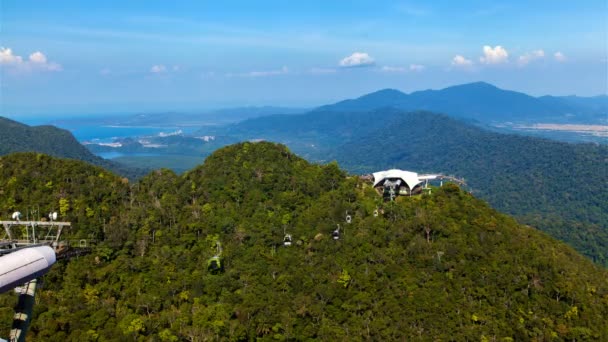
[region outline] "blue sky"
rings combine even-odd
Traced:
[[[193,111],[217,107],[252,105],[312,106],[360,95],[383,88],[395,88],[406,92],[476,81],[486,81],[503,88],[521,91],[534,95],[594,95],[607,93],[608,9],[606,0],[566,1],[367,1],[297,0],[271,1],[60,1],[1,0],[0,5],[0,115],[13,117],[62,113],[92,113],[178,110]]]

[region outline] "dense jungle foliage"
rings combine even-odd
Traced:
[[[100,242],[90,255],[58,262],[42,280],[28,341],[112,341],[295,340],[479,340],[483,341],[560,340],[607,340],[608,332],[608,272],[542,232],[521,225],[450,183],[434,190],[430,195],[398,198],[397,202],[385,203],[367,181],[346,175],[335,163],[315,166],[289,152],[285,146],[268,143],[244,143],[217,150],[201,165],[180,177],[169,170],[157,170],[133,184],[104,170],[80,162],[56,159],[38,154],[16,154],[0,158],[0,216],[7,217],[13,209],[39,206],[42,212],[59,207],[61,218],[74,223],[69,236],[98,238]],[[15,295],[0,295],[0,336],[8,336]],[[215,274],[207,270],[207,261],[216,253],[215,241],[221,241],[224,271]],[[293,246],[283,246],[284,233],[293,235]],[[330,233],[340,224],[340,240],[333,240]],[[352,224],[345,223],[347,213],[352,216]]]
[[[423,112],[407,114],[392,122],[389,129],[378,130],[336,149],[333,155],[342,165],[350,170],[361,172],[372,172],[381,167],[397,165],[406,169],[453,174],[464,177],[475,195],[487,201],[497,209],[515,216],[523,223],[532,225],[567,243],[596,262],[608,267],[608,146],[585,144],[571,144],[530,137],[494,133],[477,128],[446,116]],[[409,132],[413,133],[407,135],[407,144],[397,132]]]
[[[335,159],[349,172],[361,173],[396,167],[423,172],[442,172],[466,178],[469,189],[473,189],[475,195],[487,201],[498,210],[515,216],[520,222],[534,226],[567,243],[598,264],[608,267],[608,146],[588,144],[571,144],[536,138],[490,132],[447,116],[428,112],[407,113],[401,110],[385,108],[370,111],[336,112],[324,107],[302,115],[277,115],[247,120],[238,124],[208,129],[199,133],[218,135],[213,142],[200,145],[200,139],[173,136],[158,139],[172,147],[160,152],[177,154],[165,154],[155,157],[125,157],[110,161],[94,156],[75,140],[69,132],[50,126],[31,127],[0,117],[0,155],[18,151],[33,151],[90,162],[134,180],[144,175],[144,171],[168,165],[176,172],[185,172],[218,147],[236,141],[262,138],[282,142],[307,159],[324,162]],[[365,99],[371,101],[368,105],[375,108],[386,102],[386,96],[400,98],[403,94],[393,91],[383,91],[357,100],[344,102],[351,107]],[[146,151],[125,143],[125,151]],[[488,88],[485,84],[472,85]]]
[[[350,172],[359,174],[394,168],[423,172],[452,174],[466,179],[468,188],[473,190],[475,195],[489,202],[494,208],[514,216],[523,223],[532,225],[567,243],[596,262],[608,267],[608,145],[572,144],[525,136],[492,132],[447,116],[425,111],[411,112],[388,108],[369,111],[334,112],[327,110],[319,110],[301,115],[281,115],[252,119],[224,128],[216,128],[216,134],[232,134],[247,139],[261,138],[284,143],[309,160],[337,160],[341,166]]]

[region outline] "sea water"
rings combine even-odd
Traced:
[[[112,142],[114,139],[132,137],[132,138],[165,135],[170,135],[180,130],[185,134],[191,133],[197,130],[199,127],[188,126],[184,127],[171,125],[159,127],[142,125],[134,126],[115,124],[104,124],[104,121],[120,121],[121,116],[117,115],[107,116],[97,116],[79,117],[66,117],[56,116],[51,120],[47,117],[31,117],[20,120],[26,124],[31,125],[52,125],[70,131],[79,142]]]
[[[118,139],[125,138],[136,138],[166,135],[171,135],[181,131],[182,134],[187,134],[195,132],[199,127],[191,126],[182,127],[177,125],[173,126],[170,125],[161,127],[157,126],[147,126],[143,125],[135,126],[115,124],[107,124],[108,121],[119,121],[120,116],[115,117],[111,116],[89,116],[87,117],[54,117],[50,119],[47,117],[31,117],[21,120],[23,123],[34,126],[43,125],[52,125],[70,131],[79,142],[84,143],[111,143]],[[125,156],[150,157],[156,157],[160,155],[155,153],[126,153],[114,151],[100,152],[94,153],[98,156],[105,159],[112,159]]]
[[[142,127],[138,126],[134,127],[130,126],[86,126],[68,127],[60,127],[70,131],[78,141],[85,142],[107,142],[114,139],[119,138],[150,136],[157,136],[162,133],[167,135],[180,129],[177,127]]]

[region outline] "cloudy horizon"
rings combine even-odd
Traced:
[[[2,33],[0,37],[0,115],[82,111],[86,112],[191,109],[250,105],[313,106],[358,96],[384,88],[394,88],[406,92],[425,89],[438,89],[457,84],[484,81],[505,89],[520,91],[534,96],[549,95],[593,96],[607,93],[606,2],[590,1],[585,4],[517,1],[497,6],[477,1],[427,3],[420,1],[358,1],[346,3],[315,1],[286,3],[281,1],[205,3],[183,0],[170,8],[160,1],[150,1],[145,4],[108,1],[98,5],[74,1],[38,2],[9,0],[2,3]]]

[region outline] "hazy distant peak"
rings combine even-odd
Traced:
[[[0,125],[10,127],[19,127],[21,128],[28,127],[28,126],[24,124],[2,116],[0,116]]]
[[[401,97],[406,95],[406,94],[396,89],[390,88],[386,88],[361,96],[362,97],[369,97],[376,96],[391,97],[389,96],[396,97]]]
[[[460,86],[465,86],[482,88],[486,88],[499,89],[498,87],[490,83],[483,81],[476,81],[478,82],[474,82],[463,84]]]
[[[442,89],[417,91],[407,94],[394,89],[383,89],[351,100],[347,100],[318,108],[322,110],[355,112],[368,111],[381,108],[396,108],[407,111],[426,110],[443,113],[453,116],[477,120],[484,122],[501,122],[533,119],[559,120],[569,120],[574,114],[580,122],[597,122],[603,118],[608,110],[608,97],[587,98],[571,97],[556,97],[546,96],[537,98],[524,93],[499,88],[487,82],[481,81],[447,87]]]
[[[480,81],[477,82],[467,83],[466,84],[456,85],[444,88],[442,91],[460,90],[481,91],[503,91],[505,90],[499,88],[492,84],[486,82]]]
[[[407,99],[408,95],[400,91],[395,89],[388,88],[377,91],[359,97],[354,101],[363,101],[368,103],[380,104],[380,107],[383,107],[384,105],[389,106],[391,105]]]

